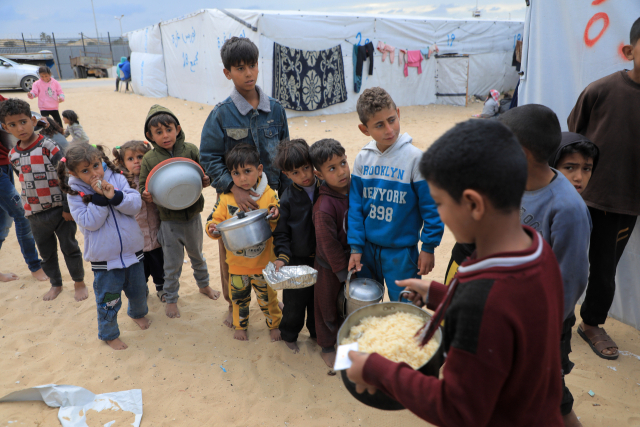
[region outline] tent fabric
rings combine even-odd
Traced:
[[[127,34],[131,51],[131,81],[134,92],[140,95],[158,98],[167,96],[167,79],[165,71],[160,25],[159,24],[135,31]]]
[[[563,130],[567,130],[567,118],[584,88],[594,81],[620,70],[633,68],[633,64],[622,56],[621,47],[629,42],[629,32],[632,24],[640,15],[640,3],[636,0],[617,0],[613,2],[586,2],[579,0],[567,0],[555,2],[532,1],[526,13],[521,69],[523,73],[518,91],[519,105],[535,103],[546,105],[556,112]],[[640,229],[636,229],[632,235],[618,266],[616,280],[616,293],[609,315],[640,330],[640,238]]]

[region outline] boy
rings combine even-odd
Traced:
[[[637,124],[640,105],[640,18],[633,23],[630,33],[630,44],[623,46],[622,51],[628,60],[633,62],[633,69],[616,72],[592,83],[582,92],[567,120],[569,131],[584,135],[599,148],[601,168],[608,172],[594,176],[588,188],[582,195],[588,207],[593,223],[589,253],[590,270],[586,295],[580,311],[582,321],[578,328],[578,333],[599,357],[610,360],[617,359],[619,355],[618,346],[600,325],[604,325],[615,294],[615,279],[617,266],[635,226],[637,217],[640,213],[640,178],[638,141],[640,141],[640,129]]]
[[[520,201],[527,181],[527,161],[514,135],[503,125],[495,121],[470,120],[455,126],[436,141],[424,155],[420,163],[420,171],[426,179],[440,216],[458,241],[476,243],[476,254],[460,266],[455,280],[448,287],[439,283],[410,278],[397,284],[414,292],[412,299],[435,310],[441,302],[423,343],[444,317],[443,337],[447,359],[440,378],[422,375],[405,363],[394,363],[377,354],[349,353],[353,363],[347,374],[357,385],[358,391],[381,389],[424,420],[438,426],[562,426],[559,406],[561,394],[558,345],[563,308],[562,281],[557,263],[550,247],[535,230],[519,222]]]
[[[316,179],[309,155],[309,146],[304,139],[296,139],[280,144],[274,164],[293,182],[283,192],[280,202],[280,218],[273,234],[276,258],[276,271],[285,265],[297,266],[301,265],[314,266],[316,246],[315,230],[312,218],[313,206],[319,196],[320,180]],[[316,336],[314,309],[314,286],[300,289],[283,289],[284,310],[280,329],[283,341],[294,353],[298,353],[297,337],[305,324],[305,310],[307,315],[306,325],[312,339]]]
[[[31,230],[42,259],[41,267],[53,286],[43,297],[44,301],[54,300],[62,291],[63,282],[58,262],[57,237],[69,272],[74,282],[75,293],[74,297],[77,302],[87,299],[88,292],[84,282],[84,272],[82,254],[75,236],[77,227],[70,213],[66,198],[59,187],[56,166],[62,157],[60,149],[53,141],[34,132],[37,120],[31,113],[29,103],[18,99],[8,99],[0,104],[0,121],[4,129],[20,141],[9,153],[9,158],[22,186],[21,195],[25,217],[29,220]]]
[[[316,256],[314,267],[318,272],[314,298],[314,310],[317,339],[318,344],[322,347],[321,358],[331,369],[334,365],[336,354],[335,346],[338,332],[343,320],[337,309],[338,294],[347,278],[350,248],[347,242],[347,221],[349,205],[350,170],[344,148],[335,139],[323,139],[310,146],[309,155],[317,177],[325,182],[320,186],[318,198],[313,208],[313,220],[316,237]]]
[[[232,178],[225,164],[225,156],[236,144],[245,143],[253,145],[259,150],[261,163],[267,176],[269,186],[281,195],[289,180],[283,175],[273,162],[279,142],[289,138],[289,132],[285,110],[278,101],[270,97],[257,85],[259,51],[253,42],[246,38],[232,37],[223,44],[220,53],[224,67],[223,71],[226,78],[233,81],[234,87],[229,97],[214,108],[203,127],[201,140],[202,164],[206,174],[210,177],[219,197],[225,193],[232,192],[239,208],[245,212],[258,207],[251,197],[257,195],[253,192],[244,190],[234,185]],[[224,324],[232,328],[232,304],[228,294],[228,287],[229,272],[223,242],[219,239],[219,255],[221,280],[224,298],[229,303],[229,312]]]
[[[394,282],[427,274],[434,268],[434,250],[440,243],[444,229],[426,182],[419,173],[418,164],[422,151],[412,145],[412,138],[406,133],[400,136],[400,119],[399,110],[385,89],[377,87],[365,90],[358,100],[357,110],[361,123],[358,127],[362,133],[373,138],[356,157],[349,199],[349,227],[348,242],[351,248],[349,270],[355,269],[360,272],[358,277],[369,277],[387,285],[390,301],[397,301],[401,290]],[[422,246],[419,256],[417,244],[421,240]]]
[[[200,213],[204,206],[204,198],[202,194],[196,203],[189,207],[181,210],[173,210],[157,205],[161,223],[157,238],[163,248],[164,268],[164,286],[166,306],[165,313],[170,318],[180,318],[180,312],[177,306],[179,281],[182,270],[185,248],[190,259],[199,292],[214,300],[219,297],[219,292],[212,289],[209,285],[209,276],[206,261],[202,253],[203,231]],[[185,141],[185,135],[176,116],[168,109],[157,104],[151,107],[144,125],[145,136],[155,149],[145,153],[142,161],[139,178],[139,190],[144,201],[148,203],[153,201],[152,196],[146,189],[147,174],[159,163],[173,157],[184,157],[200,163],[199,149],[194,145]],[[205,175],[202,180],[203,187],[210,185],[209,177]]]
[[[567,349],[567,333],[575,323],[575,305],[586,287],[589,270],[588,254],[591,223],[587,207],[577,191],[565,176],[549,166],[548,161],[557,151],[562,139],[560,124],[555,113],[546,106],[530,104],[511,109],[500,116],[498,120],[507,126],[515,134],[523,149],[527,158],[528,170],[526,189],[521,202],[521,222],[539,231],[544,239],[550,244],[558,262],[562,275],[564,294],[564,309],[562,321],[566,339],[560,342],[563,360]],[[560,410],[566,425],[580,425],[573,409],[573,397],[565,385]],[[563,369],[565,374],[569,374],[570,368],[567,363]]]
[[[235,328],[234,339],[242,341],[248,340],[247,332],[251,297],[251,287],[253,287],[260,307],[266,318],[266,323],[270,331],[271,341],[281,341],[281,335],[279,327],[283,315],[278,305],[277,293],[265,282],[262,271],[268,263],[275,261],[273,249],[273,239],[269,237],[267,241],[256,246],[239,251],[226,253],[230,276],[230,287],[229,292],[233,305],[233,324]],[[260,162],[260,156],[256,148],[248,144],[238,144],[226,155],[226,163],[235,185],[245,190],[250,190],[258,195],[255,199],[259,209],[268,209],[273,216],[270,220],[272,232],[276,225],[279,214],[278,206],[279,202],[277,194],[267,183],[267,177]],[[216,225],[235,216],[240,209],[232,193],[221,195],[213,211],[207,220],[206,229],[208,236],[214,239],[221,239]]]

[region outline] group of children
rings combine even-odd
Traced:
[[[303,139],[290,139],[284,108],[257,86],[258,49],[249,39],[232,37],[221,48],[225,76],[235,84],[231,96],[213,109],[203,128],[200,149],[188,142],[175,114],[158,104],[152,107],[143,126],[147,141],[131,141],[114,149],[115,165],[101,147],[82,142],[70,144],[64,155],[52,140],[36,134],[27,102],[13,99],[0,103],[0,122],[20,141],[9,155],[23,187],[22,199],[39,249],[47,248],[42,267],[60,293],[56,235],[76,286],[76,299],[86,298],[80,249],[75,239],[76,223],[84,233],[84,260],[91,262],[98,315],[99,338],[115,349],[124,349],[116,322],[123,291],[129,300],[128,315],[143,329],[149,328],[146,282],[151,275],[168,317],[180,317],[177,301],[185,248],[201,293],[216,301],[221,293],[212,289],[203,250],[203,235],[219,240],[222,291],[230,309],[225,324],[235,329],[234,339],[246,340],[252,287],[274,342],[282,340],[296,353],[298,335],[305,326],[321,348],[322,359],[332,368],[336,353],[336,336],[343,319],[336,302],[349,272],[385,283],[391,300],[398,300],[401,290],[410,290],[410,300],[436,311],[423,332],[424,344],[442,322],[447,360],[441,378],[427,377],[402,363],[393,363],[378,355],[351,352],[352,366],[346,373],[362,392],[380,389],[434,425],[580,425],[572,409],[573,398],[563,382],[573,365],[568,359],[575,304],[587,286],[587,299],[599,292],[588,271],[594,269],[592,222],[594,209],[610,210],[608,205],[586,204],[581,197],[598,162],[602,166],[617,142],[607,142],[607,123],[590,113],[601,81],[586,88],[568,122],[575,133],[561,133],[558,117],[548,108],[537,104],[513,108],[494,121],[472,120],[457,125],[438,139],[424,154],[412,145],[410,135],[400,133],[400,112],[387,92],[380,88],[366,89],[357,102],[360,131],[373,139],[356,157],[352,176],[344,147],[335,139],[322,139],[309,146]],[[177,211],[155,205],[145,183],[153,167],[172,157],[186,157],[204,166],[203,187],[214,185],[219,197],[202,230],[203,195],[193,206]],[[218,224],[255,208],[268,210],[273,237],[259,245],[234,252],[224,249]],[[313,266],[318,272],[315,286],[283,291],[284,306],[261,273],[270,261],[279,269],[293,265]],[[636,91],[631,95],[618,89],[618,97],[640,108],[640,18],[631,29],[631,44],[622,49],[635,67],[615,76]],[[617,358],[617,347],[600,327],[605,319],[585,313],[578,331],[600,357]],[[456,239],[444,284],[419,280],[434,268],[434,250],[439,244],[446,223]]]

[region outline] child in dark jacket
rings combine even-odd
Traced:
[[[318,345],[322,347],[321,357],[328,367],[333,367],[336,355],[335,346],[338,332],[343,320],[337,308],[338,296],[347,277],[350,250],[347,240],[347,219],[349,204],[350,172],[345,151],[338,141],[331,139],[323,139],[313,144],[309,151],[311,161],[316,170],[315,175],[320,179],[326,181],[320,186],[319,195],[313,209],[313,220],[316,236],[316,257],[314,267],[318,272],[314,298],[314,312]]]
[[[276,272],[283,266],[289,265],[293,266],[304,265],[313,267],[315,262],[316,243],[315,232],[312,218],[314,202],[318,199],[321,182],[314,174],[314,169],[309,156],[309,145],[302,139],[296,139],[280,144],[274,164],[293,182],[283,192],[280,201],[280,218],[273,234],[276,259]],[[306,325],[311,337],[316,338],[314,310],[314,286],[300,289],[283,289],[283,317],[280,328],[282,338],[286,345],[296,353],[300,352],[297,342],[298,335],[304,326],[306,313]]]

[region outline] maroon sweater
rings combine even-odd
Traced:
[[[371,354],[364,368],[364,380],[393,397],[421,418],[437,426],[545,426],[563,426],[559,405],[562,396],[560,355],[558,351],[563,313],[563,289],[560,271],[552,249],[532,228],[522,226],[534,238],[531,247],[524,251],[498,254],[479,260],[471,258],[461,265],[457,274],[459,283],[445,316],[444,333],[444,346],[447,356],[441,379],[424,375],[404,363],[394,363],[377,354]],[[432,281],[429,293],[429,308],[435,308],[444,298],[449,287]]]
[[[331,269],[342,283],[346,280],[350,249],[347,240],[347,217],[349,205],[349,196],[335,191],[324,184],[319,187],[319,196],[313,208],[313,220],[316,231],[316,256],[323,267]]]

